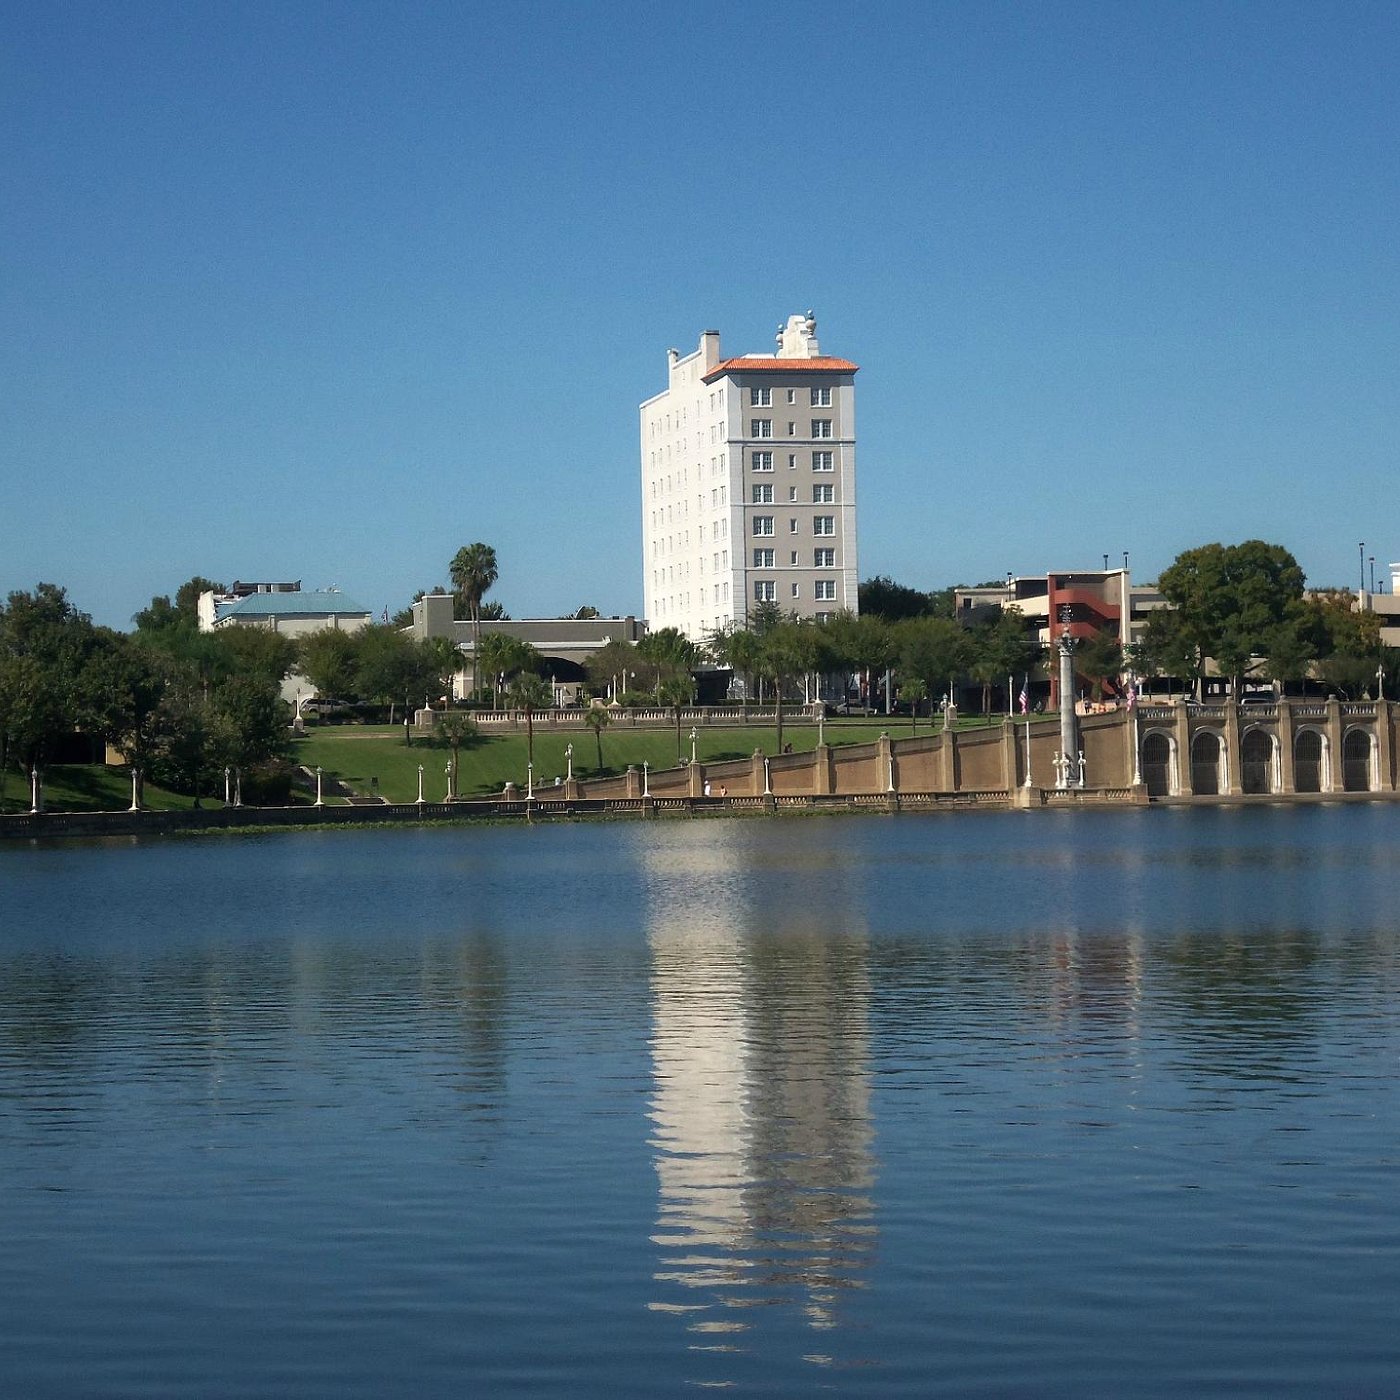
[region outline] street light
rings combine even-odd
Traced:
[[[690,732],[691,752],[691,757],[690,761],[693,766],[697,761],[697,744],[698,732],[696,727],[692,727]]]
[[[649,761],[644,761],[643,765],[644,775],[643,798],[646,799],[650,797],[649,790]]]
[[[566,747],[565,753],[567,765],[567,774],[566,781],[572,782],[572,769],[573,747],[571,741]]]
[[[533,761],[527,762],[527,801],[533,800]]]
[[[319,807],[323,805],[322,783],[323,777],[323,772],[322,768],[318,766],[315,771],[316,781],[316,795],[315,806]]]
[[[231,775],[232,771],[230,766],[226,766],[224,770],[225,792],[225,807],[231,805]]]
[[[140,776],[140,771],[134,764],[131,770],[132,796],[129,811],[136,812],[142,810],[138,799]]]
[[[449,802],[453,801],[452,765],[449,761],[445,769],[446,784],[444,801]]]
[[[418,779],[418,788],[416,800],[416,804],[421,806],[424,801],[423,783],[424,779],[424,765],[420,763],[417,767]]]

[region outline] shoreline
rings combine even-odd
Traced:
[[[152,835],[190,835],[262,831],[303,831],[345,828],[573,822],[577,821],[790,816],[821,814],[900,814],[965,811],[1098,811],[1371,803],[1386,804],[1400,800],[1400,793],[1382,791],[1284,794],[1246,794],[1147,798],[1122,789],[1021,789],[964,793],[918,793],[805,796],[510,799],[327,807],[251,807],[145,812],[48,812],[0,816],[0,843]]]

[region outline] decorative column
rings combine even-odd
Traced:
[[[1075,672],[1073,658],[1075,639],[1066,631],[1059,637],[1059,676],[1060,752],[1063,757],[1072,761],[1076,759],[1080,748],[1078,739],[1075,709]],[[1061,608],[1061,624],[1066,625],[1069,621],[1069,606]]]
[[[1395,791],[1395,781],[1393,739],[1391,725],[1391,702],[1379,698],[1375,707],[1375,733],[1377,756],[1379,789],[1383,791]]]
[[[1277,717],[1275,733],[1278,749],[1279,791],[1284,794],[1296,793],[1295,734],[1292,702],[1280,696],[1277,706]]]
[[[316,797],[314,805],[317,807],[323,806],[323,794],[322,790],[323,782],[323,772],[322,768],[318,766],[315,771],[316,781]]]
[[[36,764],[31,767],[31,814],[40,814],[43,809],[43,802],[42,785],[39,771]]]
[[[128,811],[138,812],[142,809],[139,798],[140,790],[140,770],[133,765],[131,772],[131,804]]]
[[[1233,796],[1242,794],[1242,739],[1240,718],[1241,707],[1233,698],[1226,708],[1225,727],[1226,741],[1225,745],[1226,783],[1224,791]]]
[[[1345,790],[1343,754],[1343,737],[1340,704],[1336,697],[1332,697],[1327,700],[1326,711],[1326,724],[1329,754],[1328,775],[1329,781],[1325,790],[1332,792],[1341,792]]]

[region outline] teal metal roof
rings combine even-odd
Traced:
[[[335,615],[366,615],[370,611],[343,593],[333,590],[313,590],[309,591],[265,593],[250,594],[236,603],[218,610],[218,618],[266,616],[287,617]]]

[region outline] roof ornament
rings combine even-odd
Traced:
[[[821,354],[816,336],[816,323],[813,311],[808,310],[805,315],[797,314],[789,316],[785,325],[780,327],[777,337],[778,345],[777,358],[812,358]]]

